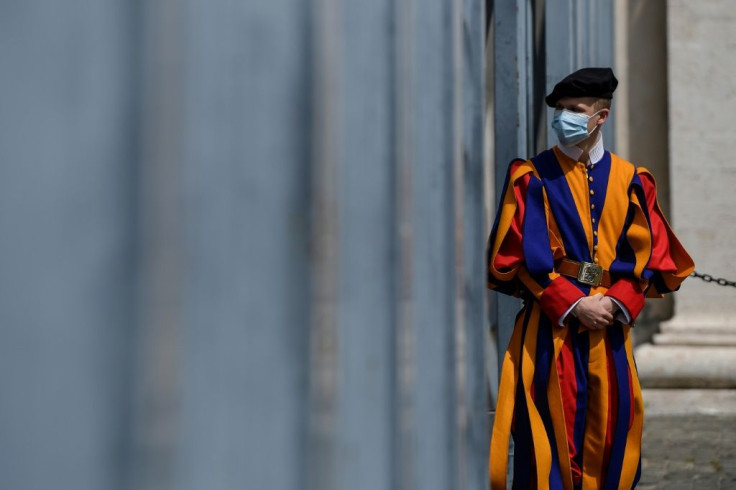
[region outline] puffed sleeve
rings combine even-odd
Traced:
[[[630,189],[630,199],[625,231],[617,246],[617,257],[610,269],[615,281],[606,294],[616,299],[627,308],[633,321],[637,317],[644,305],[644,297],[660,298],[664,294],[678,289],[681,283],[694,269],[694,263],[673,232],[662,212],[657,200],[656,184],[652,175],[645,168],[639,167],[634,175]]]
[[[664,215],[657,200],[656,182],[647,169],[640,167],[637,171],[640,179],[646,200],[652,239],[652,245],[651,256],[646,268],[650,276],[647,297],[659,298],[664,294],[679,289],[680,285],[694,270],[694,262],[675,235]]]
[[[550,236],[548,224],[548,211],[545,205],[544,188],[530,161],[514,160],[509,166],[503,192],[488,244],[487,259],[487,283],[489,288],[505,294],[520,296],[525,290],[536,297],[542,309],[556,325],[573,304],[586,295],[565,277],[554,271],[554,262],[565,254],[561,245]]]

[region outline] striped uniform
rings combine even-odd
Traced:
[[[579,298],[600,293],[616,298],[634,320],[644,305],[644,299],[673,291],[693,271],[693,262],[675,236],[657,204],[655,183],[650,173],[606,151],[600,161],[590,168],[569,158],[555,146],[528,161],[514,160],[508,170],[505,187],[488,246],[488,288],[524,298],[503,363],[490,452],[491,488],[505,489],[509,438],[512,433],[515,441],[514,488],[591,489],[634,488],[639,477],[643,406],[630,337],[630,326],[617,321],[604,330],[588,330],[569,314],[561,327],[558,322]],[[581,262],[594,262],[611,272],[611,288],[589,286],[557,273],[554,266],[563,258]]]

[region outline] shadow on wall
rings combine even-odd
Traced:
[[[669,152],[668,129],[667,52],[666,13],[667,1],[628,1],[626,19],[628,23],[625,30],[628,45],[626,82],[627,96],[625,111],[628,115],[624,130],[628,140],[628,155],[621,155],[637,165],[646,167],[656,176],[658,187],[658,198],[665,214],[669,216],[670,203],[669,180]],[[659,323],[673,317],[673,294],[661,299],[648,300],[637,321],[637,326],[632,331],[632,340],[635,345],[651,341],[653,335],[659,332]]]

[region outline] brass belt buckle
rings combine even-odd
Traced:
[[[577,279],[580,283],[596,287],[600,285],[602,280],[602,274],[603,270],[602,267],[594,263],[582,262],[579,270]]]

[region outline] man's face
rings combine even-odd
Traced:
[[[572,112],[581,113],[591,116],[597,112],[598,112],[596,116],[589,119],[588,124],[588,132],[591,133],[597,125],[602,124],[607,118],[610,111],[606,108],[596,111],[595,106],[597,99],[593,97],[562,97],[557,103],[555,107],[556,110],[568,110]]]

